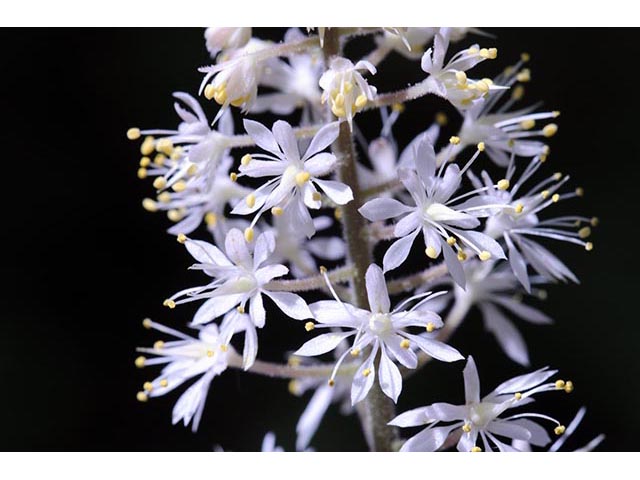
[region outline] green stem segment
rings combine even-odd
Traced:
[[[350,186],[354,199],[342,208],[343,235],[347,245],[349,262],[354,268],[351,284],[354,302],[357,307],[369,309],[365,280],[366,270],[373,261],[371,246],[366,234],[366,221],[357,210],[362,206],[364,198],[360,189],[356,167],[357,161],[352,132],[347,122],[341,122],[338,138],[331,148],[338,159],[339,165],[337,173],[340,181]],[[397,438],[397,429],[386,424],[395,417],[395,405],[380,389],[377,381],[374,384],[365,400],[356,405],[364,433],[370,450],[375,451],[392,451]],[[329,66],[331,58],[341,53],[340,28],[332,28],[325,33],[323,51],[326,65]],[[331,113],[328,109],[329,121],[334,121]]]

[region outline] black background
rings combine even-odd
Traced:
[[[162,214],[148,214],[139,206],[142,198],[151,194],[150,184],[136,179],[138,151],[123,135],[128,127],[173,128],[177,123],[169,93],[179,90],[195,93],[201,78],[195,67],[209,63],[200,29],[6,29],[1,31],[0,134],[3,155],[0,320],[0,450],[210,450],[218,443],[228,450],[258,450],[264,433],[273,429],[284,448],[293,449],[295,423],[306,402],[289,396],[285,383],[230,371],[214,381],[199,433],[170,424],[170,413],[178,392],[141,405],[134,395],[151,374],[134,368],[135,346],[150,345],[155,339],[140,323],[145,316],[180,328],[194,311],[188,307],[167,311],[160,302],[175,291],[204,281],[197,273],[186,271],[191,259],[165,230],[169,223]],[[602,450],[638,450],[634,434],[640,426],[636,405],[638,395],[637,246],[638,106],[635,61],[640,55],[637,31],[621,29],[488,29],[497,39],[472,38],[484,45],[499,47],[499,59],[479,66],[480,74],[492,77],[524,51],[531,53],[532,83],[527,86],[526,105],[542,99],[546,108],[562,110],[559,134],[552,139],[551,168],[568,172],[588,192],[584,199],[567,206],[568,211],[601,217],[601,226],[595,231],[593,253],[562,244],[554,247],[578,275],[583,284],[553,287],[543,309],[558,321],[554,327],[521,326],[530,347],[533,366],[553,365],[577,385],[573,395],[546,394],[538,410],[552,413],[566,423],[582,404],[588,406],[588,414],[570,447],[578,447],[603,431],[607,435]],[[451,341],[462,353],[472,353],[478,363],[484,391],[522,370],[507,360],[473,314]],[[436,401],[462,401],[461,365],[434,364],[406,384],[399,411]],[[319,450],[359,450],[365,448],[355,417],[345,419],[332,409],[312,444]],[[271,321],[260,334],[260,356],[277,361],[285,348],[295,348],[306,338],[300,323]],[[411,103],[396,131],[401,144],[426,127],[443,104],[431,99]],[[420,66],[393,57],[372,81],[383,92],[421,78]],[[377,115],[361,116],[371,139],[378,127]],[[281,31],[261,33],[278,40]]]

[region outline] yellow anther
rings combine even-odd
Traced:
[[[490,88],[488,83],[483,80],[481,80],[476,82],[476,88],[483,94],[485,94],[489,92]]]
[[[163,189],[166,185],[167,183],[165,178],[163,177],[158,177],[154,179],[153,183],[154,189],[155,187],[158,191],[159,190]]]
[[[149,318],[144,318],[142,322],[143,327],[147,329],[151,329],[152,327],[152,320]]]
[[[231,181],[236,182],[237,180],[237,173],[233,172],[232,173],[231,171],[230,176]]]
[[[543,199],[547,199],[549,197],[550,193],[548,190],[544,190],[541,192],[541,196]]]
[[[465,261],[467,258],[467,254],[462,250],[460,250],[457,255],[458,260],[461,262]]]
[[[140,138],[141,134],[140,129],[136,128],[129,128],[127,131],[126,135],[129,140],[136,140]]]
[[[428,333],[432,333],[436,328],[435,324],[431,322],[428,322],[426,326],[426,330]]]
[[[514,100],[519,100],[523,98],[525,91],[524,87],[521,85],[517,85],[513,90],[511,96]]]
[[[361,352],[362,351],[358,348],[353,348],[350,353],[353,357],[357,357]]]
[[[170,193],[165,191],[166,192],[163,192],[157,196],[158,201],[162,203],[169,203],[171,200],[171,195]]]
[[[348,94],[349,93],[353,90],[354,86],[352,82],[348,81],[345,81],[343,84],[343,91]]]
[[[183,244],[187,241],[187,236],[181,233],[177,236],[177,242]]]
[[[241,165],[245,166],[249,164],[251,162],[252,158],[253,157],[249,154],[245,154],[241,159]]]
[[[338,107],[344,107],[345,101],[345,99],[344,94],[340,93],[338,93],[334,98],[333,100],[334,104]]]
[[[410,345],[410,341],[407,339],[403,339],[400,343],[401,348],[405,349],[409,349]]]
[[[295,179],[297,185],[300,186],[304,185],[310,178],[311,176],[309,172],[303,171],[296,174]]]
[[[252,193],[248,195],[245,200],[246,203],[249,208],[253,208],[255,206],[256,198],[254,194]]]
[[[254,238],[254,229],[250,227],[249,227],[245,229],[244,233],[244,237],[247,242],[252,242]]]
[[[154,152],[154,148],[155,150],[154,143],[154,138],[151,136],[147,136],[143,142],[140,147],[140,150],[141,154],[147,156]]]
[[[140,179],[145,179],[147,176],[147,169],[142,167],[137,170],[137,177]]]
[[[204,219],[207,226],[214,227],[217,223],[217,216],[214,212],[209,212],[205,215]]]
[[[281,216],[284,212],[284,210],[280,207],[274,207],[271,209],[271,213],[275,216]]]
[[[589,226],[585,226],[578,231],[578,234],[581,239],[585,239],[589,237],[591,234],[591,229]]]
[[[223,352],[227,352],[228,350],[228,345],[222,344],[224,345],[220,345],[220,350]]]
[[[599,218],[597,217],[592,217],[590,221],[591,226],[595,227],[598,226],[599,222]]]
[[[222,88],[224,89],[219,89],[213,96],[213,97],[216,102],[217,103],[221,105],[224,104],[227,100],[227,94],[226,89]],[[230,103],[234,104],[238,102],[234,100],[234,101]]]
[[[541,300],[546,300],[548,297],[548,292],[545,290],[539,290],[537,294],[538,298]]]
[[[335,381],[333,379],[329,379],[328,384],[331,388],[332,387],[335,385]]]
[[[312,200],[316,201],[320,201],[322,199],[322,195],[318,192],[313,192],[312,195]]]
[[[167,218],[173,222],[179,222],[183,217],[182,213],[178,210],[176,209],[172,209],[167,211]]]
[[[151,392],[153,389],[153,385],[152,383],[147,381],[143,385],[143,390],[145,390],[147,392]]]
[[[187,186],[186,182],[182,180],[179,180],[173,184],[171,188],[176,192],[181,192],[185,190]]]
[[[467,76],[465,72],[463,71],[457,71],[455,74],[457,80],[459,85],[466,85],[467,83]]]
[[[309,332],[315,329],[315,325],[313,322],[309,321],[310,322],[306,322],[304,327],[307,332]]]
[[[471,425],[467,424],[465,424],[462,426],[462,430],[466,433],[469,433],[471,430]]]
[[[371,369],[367,368],[362,371],[362,375],[365,377],[368,377],[371,373]]]
[[[556,193],[552,195],[551,199],[553,203],[557,203],[560,199],[560,195]]]
[[[155,212],[158,210],[156,202],[149,198],[145,198],[142,202],[142,205],[145,210],[149,212]]]
[[[571,393],[574,389],[574,385],[573,385],[572,381],[567,381],[564,387],[564,391],[567,393]]]
[[[392,111],[400,113],[404,112],[406,108],[404,104],[400,103],[396,103],[392,104]]]
[[[356,99],[355,104],[355,106],[359,109],[363,108],[367,103],[368,102],[368,98],[364,94],[360,94]]]
[[[529,69],[525,68],[518,73],[516,77],[517,81],[522,83],[529,82],[531,79],[531,73]]]
[[[325,266],[321,266],[319,267],[319,271],[322,275],[323,274],[327,273],[327,268]]]
[[[485,250],[483,251],[481,251],[479,255],[478,255],[481,261],[486,261],[490,259],[491,257],[491,253]]]
[[[456,244],[457,241],[455,237],[451,236],[449,237],[448,237],[446,241],[448,245],[452,246]]]
[[[166,299],[163,303],[163,306],[167,307],[170,309],[174,309],[176,305],[175,301],[170,299]]]
[[[454,145],[456,145],[460,144],[460,138],[457,136],[451,136],[449,140],[450,143]]]
[[[179,160],[181,157],[183,153],[183,148],[179,146],[176,146],[170,156],[171,159],[174,160]]]
[[[575,190],[575,194],[580,197],[583,197],[584,195],[584,189],[581,187],[577,187]]]
[[[159,385],[163,387],[167,387],[168,385],[168,381],[166,379],[162,379],[161,381],[160,379]]]
[[[555,381],[555,387],[560,390],[564,389],[566,384],[565,384],[564,380],[560,380],[562,379]]]
[[[434,247],[433,246],[429,246],[425,249],[425,253],[429,258],[434,259],[436,259],[438,255],[438,253]]]
[[[560,435],[561,435],[565,432],[566,428],[565,426],[561,425],[558,426],[554,428],[554,433],[559,436]]]
[[[522,398],[522,394],[520,392],[516,392],[514,396],[516,400],[520,400]]]
[[[529,130],[533,128],[535,125],[535,120],[531,119],[527,119],[520,122],[520,124],[521,128],[525,130]]]
[[[135,360],[135,366],[138,368],[142,368],[145,366],[146,358],[143,356],[138,356]]]
[[[146,167],[150,166],[151,163],[151,159],[150,158],[145,156],[141,158],[139,163],[140,167]]]
[[[236,107],[240,107],[250,99],[250,98],[249,94],[245,96],[239,97],[235,99],[230,102],[231,105]],[[224,103],[224,100],[222,100],[217,103]],[[226,92],[224,98],[226,99]]]
[[[497,186],[499,190],[506,190],[510,187],[510,183],[508,179],[500,179],[502,180],[498,181]]]
[[[208,357],[210,358],[213,357],[215,352],[214,351],[209,349],[209,350],[206,351],[207,358]]]
[[[136,393],[136,399],[140,402],[144,402],[148,401],[148,396],[145,392],[141,391]]]
[[[477,150],[481,152],[483,152],[484,151],[486,147],[484,142],[479,142],[477,145]]]
[[[240,305],[235,309],[239,312],[237,313],[244,314],[245,312],[245,308],[241,305]]]
[[[482,449],[480,447],[476,446],[474,446],[471,450],[471,452],[477,453],[478,452],[482,452]]]
[[[288,365],[295,367],[300,366],[302,362],[301,361],[300,357],[298,357],[293,355],[288,358]]]
[[[159,350],[163,348],[165,344],[164,341],[160,340],[159,340],[155,342],[154,343],[153,348],[157,350]]]
[[[448,119],[447,115],[443,112],[437,112],[435,118],[436,123],[441,126],[443,126],[447,125],[448,121]]]
[[[173,145],[172,141],[166,138],[161,138],[163,139],[158,140],[155,147],[158,152],[163,153],[167,155],[171,155],[173,151]]]
[[[339,107],[334,104],[331,109],[333,114],[337,117],[342,117],[346,116],[346,113],[344,108]]]
[[[300,391],[300,387],[299,382],[295,380],[291,380],[288,384],[288,391],[293,395],[299,395]]]
[[[497,58],[497,54],[498,54],[497,48],[489,48],[488,51],[488,57],[489,59],[493,59]]]
[[[216,92],[216,88],[211,84],[207,84],[204,90],[204,95],[207,100],[212,100]]]
[[[523,204],[519,203],[517,205],[516,203],[515,210],[514,208],[516,214],[521,214],[523,212],[524,208]]]
[[[476,47],[471,47],[467,49],[467,53],[471,55],[477,54],[479,51],[480,50]]]
[[[551,137],[556,134],[558,130],[558,126],[555,124],[551,123],[546,125],[545,126],[542,130],[543,135],[548,138]]]
[[[337,207],[334,211],[334,218],[337,220],[341,220],[343,217],[343,213],[342,209],[338,208]]]
[[[190,176],[195,176],[198,171],[198,166],[195,164],[191,164],[187,170],[187,174]]]
[[[530,54],[526,52],[522,52],[520,57],[521,59],[521,61],[526,62],[530,61]]]
[[[160,153],[156,154],[153,161],[157,166],[163,166],[165,162],[167,157],[164,155]]]

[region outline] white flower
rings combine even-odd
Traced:
[[[500,451],[519,451],[498,438],[502,438],[524,440],[535,446],[545,446],[550,443],[550,438],[545,429],[531,419],[539,418],[550,421],[557,425],[554,430],[557,435],[564,433],[565,429],[557,420],[539,413],[517,413],[507,417],[502,416],[508,410],[530,404],[534,394],[548,391],[561,390],[568,392],[573,391],[573,383],[560,380],[550,383],[544,383],[558,371],[544,368],[531,373],[515,377],[501,384],[492,392],[481,400],[479,378],[474,360],[470,355],[464,370],[465,405],[454,405],[446,403],[438,403],[408,411],[396,417],[388,424],[403,427],[410,427],[428,425],[424,430],[409,439],[402,447],[400,451],[436,451],[442,446],[451,433],[458,429],[462,430],[457,446],[459,452],[482,451],[478,444],[481,439],[485,451],[493,451],[492,444]],[[439,423],[447,423],[444,427]]]
[[[526,167],[517,182],[514,182],[515,164],[513,157],[507,172],[506,178],[500,181],[506,189],[495,188],[489,175],[483,172],[483,182],[470,174],[474,186],[485,189],[486,194],[471,200],[469,205],[477,201],[476,210],[488,216],[485,233],[494,238],[503,238],[507,246],[510,265],[515,275],[529,293],[532,290],[527,269],[527,263],[540,275],[550,281],[558,280],[563,281],[571,280],[577,283],[577,278],[561,260],[532,238],[547,238],[577,244],[589,251],[593,249],[593,244],[585,239],[591,235],[591,227],[597,225],[597,219],[571,215],[565,215],[542,220],[538,217],[541,212],[559,201],[583,195],[582,189],[578,188],[573,192],[561,194],[557,192],[570,177],[555,173],[536,184],[525,193],[521,193],[522,187],[540,167],[542,160],[536,156]],[[481,208],[483,203],[488,206],[486,211]]]
[[[232,213],[244,215],[258,211],[252,222],[252,228],[262,214],[270,208],[274,215],[283,215],[286,221],[300,229],[309,238],[316,232],[308,208],[317,209],[321,207],[321,194],[317,191],[316,186],[323,190],[332,201],[339,205],[343,205],[354,199],[350,187],[340,182],[331,180],[322,180],[318,178],[329,174],[334,168],[337,160],[333,154],[321,152],[337,139],[339,127],[337,123],[328,124],[319,130],[301,157],[294,131],[287,122],[279,121],[274,123],[272,132],[258,122],[245,119],[244,126],[257,145],[269,153],[244,156],[240,168],[241,175],[257,178],[262,177],[274,177],[249,195],[233,209]]]
[[[435,153],[428,137],[424,136],[419,144],[415,146],[414,161],[416,169],[400,169],[399,177],[415,204],[410,206],[391,198],[378,198],[371,200],[358,210],[364,217],[372,221],[379,221],[391,218],[402,217],[395,227],[394,234],[398,239],[385,253],[383,263],[385,271],[393,270],[402,264],[407,258],[413,244],[419,233],[423,233],[427,256],[434,259],[442,252],[449,271],[456,282],[464,289],[465,281],[464,271],[460,262],[467,257],[462,247],[467,247],[485,261],[491,258],[504,258],[504,252],[498,243],[490,237],[482,233],[470,230],[481,225],[476,216],[468,213],[481,208],[477,205],[467,208],[462,208],[455,203],[469,194],[453,198],[454,193],[459,189],[463,172],[477,156],[478,152],[462,171],[456,164],[448,165],[445,170],[445,164],[437,171]],[[459,252],[454,254],[454,248]]]
[[[376,73],[375,67],[369,62],[362,60],[354,64],[346,58],[336,57],[331,60],[329,68],[320,78],[319,85],[323,90],[322,99],[323,103],[328,101],[334,115],[339,118],[346,118],[351,128],[352,126],[353,116],[365,107],[369,101],[373,100],[376,94],[376,88],[369,85],[362,75],[358,70],[367,70],[372,74]]]
[[[390,302],[383,273],[377,265],[373,264],[368,267],[365,278],[370,309],[366,310],[341,302],[332,290],[336,301],[320,301],[309,306],[318,325],[309,324],[309,328],[344,328],[346,331],[323,334],[305,343],[295,354],[301,356],[316,356],[332,351],[345,339],[355,336],[351,348],[341,355],[335,365],[330,381],[332,383],[339,367],[348,355],[360,356],[367,347],[372,348],[354,375],[351,391],[352,404],[356,404],[365,398],[372,386],[376,376],[374,363],[380,351],[378,374],[380,387],[386,395],[396,402],[402,388],[402,378],[393,358],[410,370],[417,367],[417,357],[412,348],[412,344],[432,357],[442,361],[452,362],[463,359],[459,352],[453,348],[428,336],[408,333],[406,329],[412,327],[426,328],[431,331],[444,325],[437,314],[424,310],[401,310],[407,303],[416,298],[411,298],[397,306],[395,310],[390,311]],[[433,297],[427,293],[423,303]]]
[[[263,304],[263,294],[271,298],[281,311],[290,318],[303,319],[313,317],[304,300],[298,295],[288,292],[278,292],[266,290],[265,285],[271,280],[289,273],[287,267],[277,264],[265,265],[275,248],[275,240],[272,232],[265,232],[256,239],[253,256],[241,231],[232,228],[227,234],[225,242],[226,255],[216,247],[206,242],[189,239],[185,237],[179,238],[185,245],[188,251],[198,261],[190,268],[202,271],[214,279],[210,284],[200,287],[190,288],[177,293],[164,302],[166,306],[173,308],[178,304],[206,299],[195,314],[191,325],[198,325],[207,323],[237,307],[240,313],[245,313],[247,303],[249,303],[248,313],[255,327],[260,328],[264,327],[266,314]]]
[[[228,365],[227,358],[233,349],[222,343],[218,328],[215,324],[208,325],[199,329],[198,338],[194,338],[147,319],[142,324],[147,328],[152,328],[177,338],[177,340],[156,342],[153,348],[137,348],[141,352],[154,355],[156,357],[148,359],[142,356],[138,357],[135,363],[140,368],[153,365],[166,364],[157,378],[144,384],[143,390],[137,393],[138,401],[147,401],[149,397],[156,397],[164,395],[191,379],[200,376],[180,397],[173,408],[172,424],[182,421],[185,427],[192,422],[192,431],[197,431],[212,379],[225,371]]]
[[[487,97],[490,91],[503,88],[494,84],[490,79],[474,80],[467,78],[466,71],[472,68],[479,63],[487,59],[495,59],[498,51],[494,48],[480,48],[476,45],[460,51],[452,57],[445,66],[444,61],[449,44],[451,32],[446,28],[441,28],[434,38],[434,46],[426,51],[422,58],[421,65],[423,71],[430,74],[426,81],[430,91],[446,99],[459,109],[466,109]]]
[[[210,27],[205,30],[204,37],[206,41],[206,47],[212,57],[215,57],[220,50],[236,49],[245,46],[251,38],[252,32],[252,27]]]

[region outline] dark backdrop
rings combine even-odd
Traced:
[[[150,185],[136,179],[138,152],[123,134],[129,126],[172,127],[177,124],[169,94],[176,89],[195,93],[201,77],[195,68],[208,62],[200,29],[7,29],[0,31],[0,105],[3,181],[0,343],[0,450],[211,450],[216,443],[230,450],[256,450],[265,432],[274,429],[281,444],[291,450],[295,423],[306,401],[289,397],[285,383],[229,371],[214,381],[199,433],[170,424],[170,413],[178,392],[142,405],[135,400],[135,393],[150,374],[134,369],[135,346],[151,344],[154,339],[139,323],[146,316],[176,326],[184,325],[193,311],[187,307],[169,312],[160,305],[169,294],[202,281],[202,276],[185,271],[191,260],[173,238],[165,234],[166,217],[144,213],[139,202],[151,193]],[[577,447],[603,431],[607,436],[603,450],[637,450],[634,432],[640,427],[636,401],[638,394],[636,245],[639,236],[636,190],[638,172],[637,91],[632,61],[640,56],[637,31],[620,29],[487,29],[498,38],[479,41],[499,47],[499,59],[480,71],[492,75],[524,51],[530,52],[533,81],[527,88],[529,102],[543,99],[547,108],[561,110],[560,132],[552,141],[552,161],[558,170],[569,172],[588,194],[574,209],[601,217],[592,254],[561,244],[557,249],[582,280],[582,285],[552,287],[544,309],[558,321],[554,327],[524,328],[534,366],[554,365],[577,385],[571,396],[549,394],[539,403],[566,423],[582,404],[589,410],[572,446]],[[469,320],[451,342],[463,352],[475,354],[485,391],[520,370],[508,361],[474,318]],[[438,400],[458,402],[462,399],[461,365],[435,365],[405,384],[400,411]],[[355,418],[343,419],[332,410],[313,443],[318,450],[357,450],[365,447]],[[261,334],[261,356],[278,360],[278,350],[267,345],[295,347],[305,336],[298,324],[271,322]],[[397,133],[402,143],[422,129],[444,103],[426,109],[424,100],[411,105]],[[419,69],[394,57],[386,68],[399,77],[380,76],[374,83],[384,91],[421,76]]]

